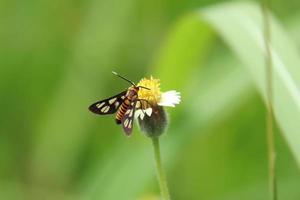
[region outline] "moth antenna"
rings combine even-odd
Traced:
[[[124,77],[113,71],[112,72],[113,74],[124,80],[128,82],[134,86],[136,86],[133,82]]]
[[[139,88],[148,89],[146,90],[150,90],[152,89],[142,86],[138,86]]]

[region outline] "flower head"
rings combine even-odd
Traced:
[[[139,90],[138,95],[139,99],[141,99],[141,100],[137,105],[136,117],[140,117],[143,120],[145,114],[146,114],[151,117],[152,111],[152,107],[159,106],[164,106],[175,107],[175,105],[180,103],[181,99],[180,93],[174,90],[163,92],[160,91],[160,80],[158,79],[154,79],[152,76],[148,79],[144,78],[136,85],[144,87]],[[149,89],[144,89],[147,88]]]
[[[139,101],[136,106],[136,111],[135,116],[139,119],[139,123],[142,130],[150,137],[157,136],[161,135],[164,131],[167,125],[167,115],[164,110],[163,106],[175,107],[175,105],[180,103],[181,98],[180,93],[173,90],[165,92],[160,91],[160,79],[154,79],[152,76],[148,79],[144,78],[136,85],[141,87],[138,93]]]
[[[158,104],[159,101],[160,103],[161,97],[160,84],[160,80],[158,79],[154,79],[151,75],[150,79],[146,79],[146,78],[141,79],[137,86],[140,86],[148,88],[149,89],[140,89],[138,93],[139,99],[143,99],[147,100],[150,104]]]

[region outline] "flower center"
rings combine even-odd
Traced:
[[[160,80],[158,79],[154,79],[151,75],[150,79],[146,79],[146,78],[141,79],[137,86],[141,86],[151,89],[149,90],[144,88],[140,88],[138,94],[139,99],[143,99],[147,101],[151,104],[154,105],[158,104],[159,101],[160,103],[161,97],[160,84]]]

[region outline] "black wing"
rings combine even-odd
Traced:
[[[138,101],[132,101],[130,105],[126,111],[126,113],[125,113],[123,118],[122,119],[122,126],[124,131],[127,136],[131,136],[130,135],[132,131],[133,126],[133,122],[135,110],[136,102]]]
[[[112,114],[116,112],[121,104],[122,104],[125,98],[127,91],[127,90],[124,91],[114,96],[104,100],[100,101],[97,102],[89,106],[89,110],[94,113],[97,114],[103,115],[108,114]]]

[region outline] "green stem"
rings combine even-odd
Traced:
[[[275,170],[276,164],[276,154],[274,134],[273,125],[273,88],[273,78],[272,61],[272,57],[270,45],[271,41],[271,35],[269,17],[268,11],[269,9],[269,0],[262,0],[263,28],[264,26],[264,38],[266,53],[265,57],[266,71],[266,80],[267,102],[267,112],[266,116],[267,126],[267,140],[268,148],[269,178],[269,182],[270,200],[277,200],[276,168]]]
[[[152,140],[152,142],[154,150],[154,154],[155,158],[156,166],[158,181],[161,193],[162,199],[163,200],[170,200],[170,195],[168,189],[166,177],[165,173],[162,166],[161,156],[160,151],[159,138],[157,137],[153,137]]]

